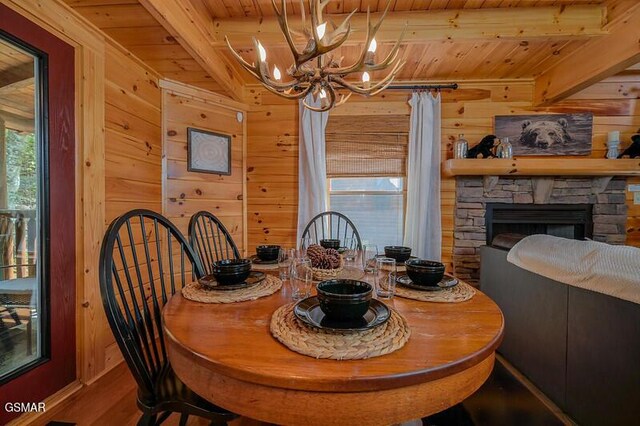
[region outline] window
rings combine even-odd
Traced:
[[[343,213],[353,221],[363,241],[377,245],[380,251],[386,245],[401,245],[403,240],[404,226],[404,206],[405,202],[404,181],[403,177],[366,177],[362,178],[329,178],[329,201],[331,210]]]
[[[409,120],[409,115],[330,115],[326,131],[326,154],[330,209],[344,214],[353,221],[363,241],[377,245],[380,251],[386,245],[402,245],[403,241]]]

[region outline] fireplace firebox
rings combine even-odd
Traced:
[[[485,216],[486,234],[486,243],[490,245],[495,236],[505,233],[528,235],[539,234],[546,234],[561,237],[581,240],[593,237],[593,225],[592,216],[593,206],[589,204],[519,204],[487,203]]]

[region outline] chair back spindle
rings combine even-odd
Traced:
[[[339,239],[343,245],[347,239],[353,239],[355,242],[355,247],[348,248],[362,250],[362,244],[360,236],[353,222],[345,215],[341,213],[333,211],[329,211],[318,214],[308,223],[303,232],[302,237],[303,241],[310,241],[318,245],[322,239]]]
[[[211,213],[206,211],[199,211],[191,217],[189,225],[189,240],[194,250],[199,255],[205,274],[211,274],[215,262],[228,259],[238,259],[241,257],[237,247],[229,232],[219,219]]]

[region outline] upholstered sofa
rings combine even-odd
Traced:
[[[505,334],[499,352],[575,421],[581,425],[623,425],[640,424],[640,305],[599,293],[563,284],[517,267],[507,261],[507,249],[485,246],[481,250],[481,273],[480,288],[499,305],[505,315]]]

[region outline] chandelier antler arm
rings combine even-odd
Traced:
[[[307,27],[306,20],[306,14],[304,0],[299,0],[301,13],[302,31],[303,33],[308,39],[312,38],[312,34],[309,31]],[[296,32],[294,29],[294,33]]]
[[[259,79],[257,72],[257,66],[250,64],[240,55],[239,55],[231,45],[229,39],[225,34],[225,41],[231,53],[234,57],[240,64],[243,68],[256,78]],[[256,49],[256,54],[258,54],[257,51]]]
[[[312,18],[314,14],[318,24],[322,23],[323,19],[323,11],[325,7],[329,4],[331,0],[309,0],[309,5],[312,16]]]
[[[340,25],[336,26],[332,20],[329,21],[334,29],[332,31],[329,35],[326,36],[330,43],[333,43],[341,34],[346,33],[350,31],[350,21],[352,17],[357,11],[358,9],[356,8],[342,21]]]
[[[407,61],[401,61],[396,64],[390,73],[377,83],[369,88],[362,88],[354,84],[349,82],[338,76],[331,77],[331,81],[355,93],[366,96],[371,96],[376,94],[387,88],[392,82],[400,70]]]
[[[281,0],[281,9],[278,9],[275,0],[271,0],[272,6],[276,15],[280,28],[283,33],[291,51],[297,68],[298,68],[306,61],[300,62],[301,53],[297,49],[293,41],[289,27],[287,15],[286,0]],[[303,12],[303,21],[304,19],[304,10]]]
[[[371,17],[370,8],[367,8],[367,25],[366,40],[358,60],[350,66],[339,68],[325,70],[328,75],[342,75],[365,70],[366,65],[365,62],[367,56],[367,52],[371,43],[380,27],[382,22],[388,11],[391,3],[389,1],[385,10],[379,21],[374,26],[371,22]]]
[[[336,102],[335,107],[341,106],[342,104],[346,103],[353,93],[349,93],[345,96],[346,95],[341,95],[341,97],[340,101]]]
[[[267,69],[268,65],[265,61],[264,68],[259,61],[259,56],[258,58],[258,62],[255,63],[259,64],[253,67],[256,74],[258,78],[262,83],[271,87],[278,91],[281,90],[286,90],[300,84],[300,81],[296,80],[286,83],[282,83],[272,80],[269,75],[265,74],[263,71]],[[258,52],[259,48],[259,43],[257,39],[253,37],[254,48],[258,56],[259,54]]]
[[[311,20],[311,38],[308,43],[303,52],[294,57],[297,68],[314,59],[341,46],[349,37],[351,29],[349,22],[354,13],[347,16],[339,28],[346,28],[336,41],[337,34],[333,33],[328,37],[333,41],[328,44],[323,44],[318,34],[318,26],[322,24],[320,21],[322,16],[321,9],[325,7],[328,2],[321,2],[321,0],[310,0]],[[288,33],[288,29],[282,31]],[[286,17],[282,20],[286,22]]]
[[[303,102],[304,106],[308,109],[317,112],[324,112],[329,110],[335,106],[336,102],[336,96],[335,89],[330,85],[325,85],[327,86],[322,86],[320,90],[324,90],[328,94],[329,102],[324,106],[322,106],[322,101],[320,107],[315,107],[309,104],[304,99]]]
[[[302,90],[301,92],[292,93],[286,92],[281,92],[261,81],[261,84],[270,92],[287,99],[299,99],[303,98],[310,92],[314,85],[310,85]]]
[[[256,61],[257,65],[250,64],[240,55],[233,49],[227,36],[225,36],[225,40],[230,51],[243,68],[264,85],[269,85],[279,90],[285,90],[293,87],[299,84],[299,81],[294,81],[287,83],[279,83],[272,80],[263,73],[260,63],[258,49],[258,40],[254,37],[253,39],[255,51],[257,56]],[[265,69],[267,65],[265,62]]]
[[[365,69],[362,70],[371,72],[381,70],[387,68],[391,64],[398,58],[400,45],[403,40],[407,30],[408,24],[406,24],[399,38],[392,49],[388,54],[383,61],[370,65],[365,64]]]

